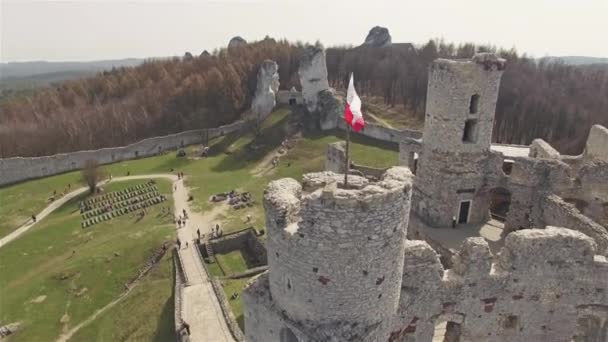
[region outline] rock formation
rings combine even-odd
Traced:
[[[255,94],[252,103],[251,109],[258,119],[262,119],[271,113],[276,103],[276,99],[275,96],[279,87],[279,83],[278,66],[276,62],[269,60],[265,60],[260,67],[257,77],[257,84]]]
[[[363,44],[364,46],[381,47],[391,46],[391,37],[387,28],[378,26],[374,26],[369,32]]]
[[[302,93],[307,110],[311,113],[315,112],[318,108],[319,92],[329,89],[325,53],[323,49],[315,46],[307,46],[301,56],[299,69],[298,71],[302,88]]]
[[[247,44],[247,41],[241,37],[239,36],[235,36],[230,40],[228,45],[228,49],[236,48]]]

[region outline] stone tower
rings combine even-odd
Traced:
[[[496,106],[501,76],[505,66],[505,60],[488,53],[475,55],[471,60],[454,60],[438,59],[432,63],[429,71],[425,123],[421,156],[418,161],[414,194],[414,212],[425,223],[434,226],[450,226],[454,217],[460,223],[480,223],[487,219],[487,196],[481,195],[485,174],[484,170],[488,161]],[[484,205],[486,210],[479,210]]]
[[[283,179],[270,183],[264,197],[268,233],[267,244],[269,271],[252,281],[244,292],[246,337],[248,342],[282,341],[387,341],[390,334],[390,328],[399,304],[404,259],[405,239],[410,206],[412,176],[407,168],[396,167],[388,170],[381,181],[372,184],[363,177],[351,176],[348,190],[338,187],[344,175],[328,172],[305,174],[302,186],[293,179]]]

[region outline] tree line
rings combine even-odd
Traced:
[[[567,65],[557,61],[537,60],[519,54],[514,50],[498,49],[492,46],[478,46],[471,44],[456,45],[439,40],[431,40],[417,49],[408,44],[397,44],[384,48],[373,48],[362,46],[354,48],[343,47],[327,49],[327,61],[330,84],[335,88],[346,87],[350,72],[355,72],[357,89],[361,94],[381,97],[388,106],[403,105],[410,114],[424,120],[428,71],[429,63],[437,58],[471,58],[475,52],[494,52],[507,60],[507,66],[503,75],[499,93],[493,137],[495,142],[517,144],[529,144],[534,138],[543,138],[563,153],[577,154],[582,152],[590,127],[594,124],[608,125],[608,65]]]
[[[255,90],[259,65],[266,59],[274,59],[280,66],[281,87],[287,89],[299,82],[297,76],[300,52],[303,46],[270,39],[235,48],[217,50],[212,54],[204,53],[195,58],[189,52],[182,58],[177,57],[163,60],[149,60],[137,67],[125,67],[99,73],[93,77],[61,82],[51,87],[42,89],[28,96],[5,99],[0,104],[0,157],[49,155],[56,153],[126,145],[149,137],[169,134],[194,129],[213,127],[236,121],[249,108]]]
[[[138,67],[120,68],[100,73],[93,77],[62,82],[26,96],[5,99],[0,102],[0,157],[48,155],[63,152],[126,145],[145,138],[201,128],[214,127],[238,120],[248,110],[255,90],[259,65],[267,58],[278,62],[282,89],[299,88],[298,67],[303,44],[265,39],[261,41],[229,49],[223,49],[197,56],[187,53],[184,57],[161,60],[148,60]],[[437,58],[470,58],[475,52],[494,51],[507,60],[507,67],[503,76],[497,105],[494,140],[501,143],[528,144],[535,138],[543,138],[563,153],[581,153],[590,126],[597,123],[608,126],[608,65],[571,66],[557,62],[537,61],[515,51],[471,44],[454,45],[440,40],[431,40],[418,48],[406,43],[383,48],[367,47],[337,47],[326,49],[329,84],[338,89],[346,88],[350,72],[355,72],[358,93],[381,97],[388,106],[403,105],[409,114],[424,119],[429,62]]]

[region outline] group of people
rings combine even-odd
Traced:
[[[184,178],[184,174],[183,172],[179,172],[177,173],[178,177],[178,180],[180,180]]]

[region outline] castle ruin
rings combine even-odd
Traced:
[[[347,189],[342,183],[346,156],[340,143],[329,145],[326,161],[327,171],[305,175],[302,184],[289,178],[271,182],[264,195],[268,236],[267,243],[269,270],[252,280],[244,292],[246,338],[250,341],[408,341],[521,341],[608,342],[608,232],[605,225],[608,196],[608,130],[600,126],[592,127],[584,153],[579,156],[562,156],[543,140],[536,140],[529,147],[491,144],[491,137],[498,90],[505,61],[491,54],[480,54],[469,60],[437,60],[430,66],[424,137],[404,139],[400,143],[400,167],[389,168],[381,178],[352,176]],[[482,237],[465,237],[455,251],[430,238],[430,231],[439,236],[472,225],[483,225],[497,217],[496,208],[500,208],[504,225],[499,241],[490,243]]]

